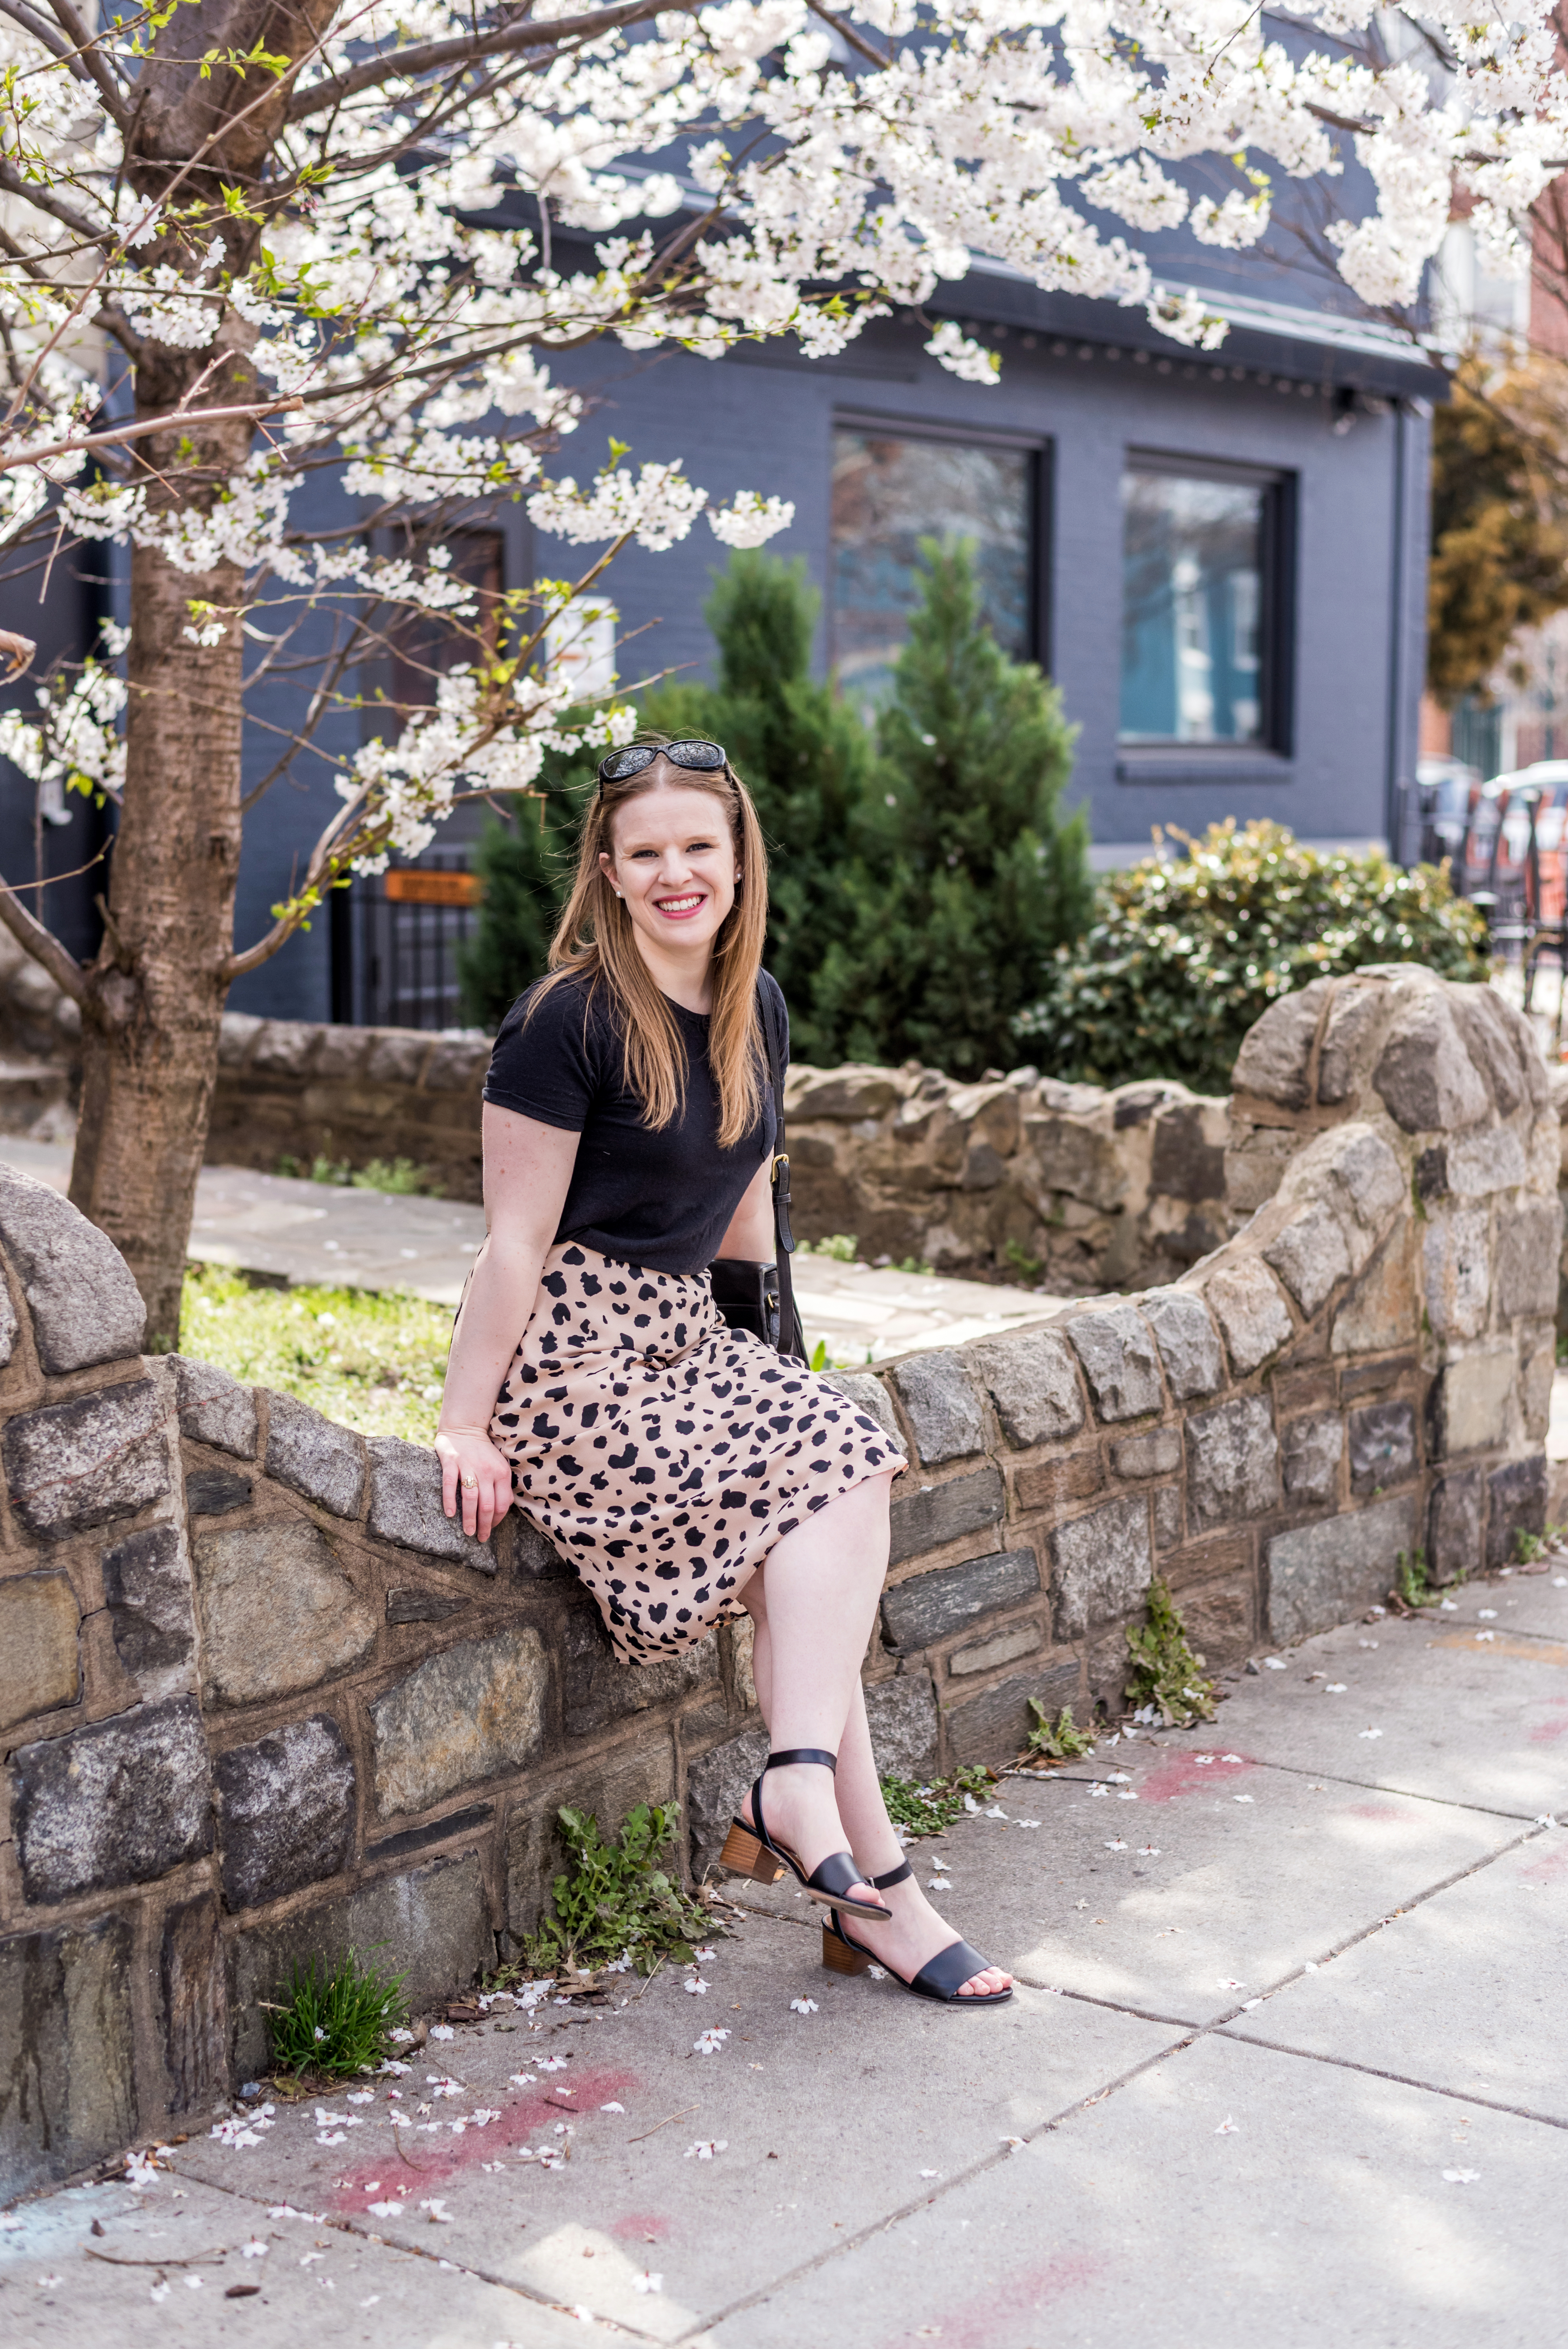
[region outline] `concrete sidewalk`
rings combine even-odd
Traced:
[[[269,1175],[241,1167],[208,1166],[201,1173],[190,1247],[191,1258],[235,1268],[295,1286],[321,1284],[380,1291],[404,1290],[454,1308],[486,1228],[482,1209],[465,1204]],[[1065,1301],[1029,1291],[802,1256],[796,1258],[796,1292],[810,1348],[824,1340],[831,1363],[854,1369],[937,1343],[953,1345],[1024,1326]],[[65,1193],[69,1184],[71,1149],[67,1145],[0,1135],[0,1160]]]
[[[605,2338],[769,2349],[841,2342],[874,2349],[1041,2349],[1167,2342],[1181,2349],[1526,2349],[1563,2338],[1563,2199],[1568,2189],[1568,2041],[1561,2027],[1568,1921],[1568,1570],[1467,1585],[1441,1613],[1344,1627],[1235,1682],[1212,1729],[1102,1744],[1089,1764],[1001,1785],[998,1808],[915,1848],[923,1877],[945,1870],[944,1910],[1021,1985],[1002,2011],[954,2012],[822,1971],[805,1900],[725,1882],[747,1905],[694,1977],[626,1978],[604,2008],[506,2005],[418,2052],[407,2076],[271,2114],[252,2144],[219,2142],[203,2116],[144,2184],[102,2183],[25,2205],[0,2226],[0,2328],[9,2344],[244,2343],[286,2349],[311,2336],[403,2349],[492,2349]]]

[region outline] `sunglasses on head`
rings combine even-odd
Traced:
[[[663,744],[636,744],[614,750],[600,762],[597,771],[600,792],[607,781],[627,780],[646,769],[655,759],[664,758],[676,767],[697,771],[713,771],[727,766],[727,753],[720,745],[702,740],[683,740]]]

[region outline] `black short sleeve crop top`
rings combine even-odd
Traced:
[[[718,1096],[708,1057],[708,1019],[670,1003],[686,1045],[688,1071],[685,1102],[669,1126],[656,1132],[644,1124],[641,1102],[623,1083],[621,1030],[601,988],[594,995],[584,981],[568,980],[548,989],[528,1017],[539,987],[526,990],[504,1019],[493,1049],[483,1097],[494,1105],[582,1136],[556,1242],[573,1240],[619,1260],[677,1275],[699,1272],[712,1259],[746,1190],[772,1148],[777,1121],[768,1089],[762,1120],[753,1133],[727,1149],[717,1144]],[[760,982],[772,998],[776,1032],[788,1039],[787,1014],[777,983],[765,972]]]

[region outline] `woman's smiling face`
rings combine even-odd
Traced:
[[[707,954],[734,904],[739,876],[737,850],[723,799],[672,779],[680,771],[659,761],[650,771],[659,777],[654,787],[629,800],[614,816],[613,856],[601,855],[600,866],[626,905],[636,936],[652,959],[671,955],[685,958]]]

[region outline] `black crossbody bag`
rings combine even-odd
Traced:
[[[782,1074],[783,1048],[771,994],[758,980],[758,1006],[767,1052],[776,1120],[771,1188],[777,1255],[773,1265],[718,1257],[708,1267],[715,1302],[725,1322],[733,1329],[748,1330],[781,1354],[804,1362],[808,1357],[793,1293],[789,1260],[795,1247],[790,1223],[789,1160],[786,1145]]]

